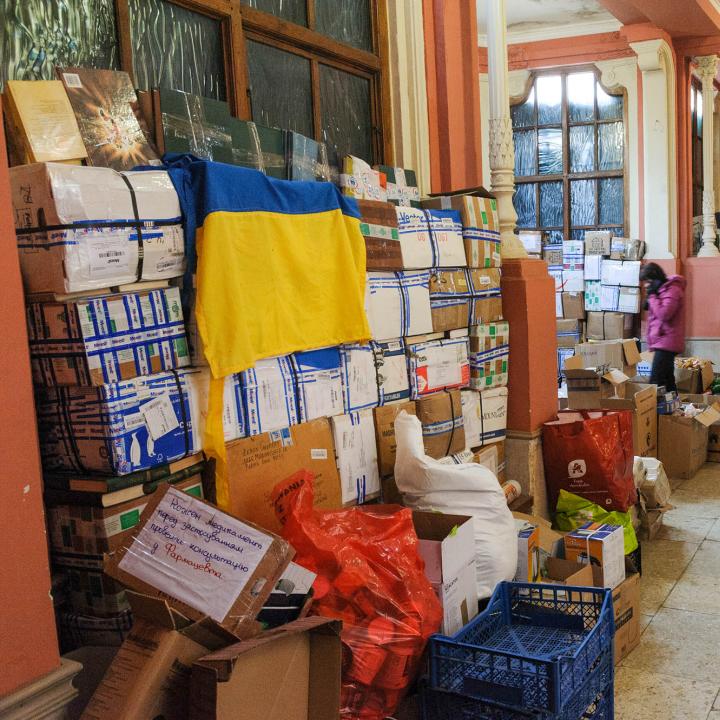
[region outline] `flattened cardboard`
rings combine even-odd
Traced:
[[[397,416],[403,410],[412,415],[416,415],[416,405],[414,400],[402,403],[378,407],[373,410],[374,414],[378,464],[381,477],[387,477],[393,475],[397,448],[394,425]]]
[[[318,508],[334,509],[341,506],[340,482],[335,459],[335,448],[328,418],[319,418],[312,421],[281,430],[246,438],[226,444],[227,454],[230,512],[275,532],[282,527],[275,512],[282,511],[282,492],[277,502],[273,503],[272,494],[276,484],[303,469],[309,471],[314,477],[314,504]]]
[[[285,540],[245,521],[244,524],[268,537],[270,542],[254,570],[250,574],[230,609],[217,624],[238,637],[243,637],[250,629],[254,629],[254,619],[272,590],[280,576],[294,556],[294,550]],[[137,538],[155,515],[156,509],[168,493],[177,492],[170,486],[165,485],[157,490],[149,500],[138,524],[117,550],[106,556],[104,567],[106,573],[138,593],[165,600],[171,609],[196,622],[208,619],[207,613],[180,600],[165,594],[150,584],[120,567],[130,551],[138,552]],[[160,528],[155,533],[159,539],[158,544],[168,535]],[[217,510],[213,518],[221,518],[228,515]],[[198,499],[192,500],[212,508],[213,506]],[[173,530],[166,528],[171,536]],[[141,551],[153,554],[147,549]],[[171,519],[167,525],[172,525]],[[205,603],[207,599],[197,604]]]
[[[243,720],[337,720],[340,714],[342,651],[340,633],[342,625],[339,621],[318,617],[310,617],[289,623],[275,630],[263,633],[260,637],[233,645],[200,658],[193,664],[191,680],[189,720],[234,720],[242,715]]]

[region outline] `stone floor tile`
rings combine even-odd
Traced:
[[[720,577],[714,577],[703,575],[693,575],[686,572],[676,584],[664,602],[664,607],[714,615],[720,615]]]
[[[690,562],[686,570],[687,574],[697,575],[716,578],[720,578],[720,543],[712,541],[704,541]]]
[[[676,580],[681,576],[699,548],[699,543],[691,543],[657,539],[642,546],[642,558],[643,580],[655,577],[664,578],[670,580]]]

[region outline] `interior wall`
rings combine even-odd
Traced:
[[[0,503],[7,546],[0,574],[0,649],[3,659],[3,671],[0,675],[0,697],[56,669],[60,665],[52,602],[42,494],[42,485],[22,287],[14,230],[4,132],[0,114],[0,264],[3,269],[3,281],[0,285],[0,364],[2,371],[0,386],[0,450],[3,460],[3,477],[0,483]]]

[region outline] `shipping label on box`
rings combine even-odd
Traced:
[[[509,347],[509,324],[505,321],[472,326],[470,337],[470,387],[480,390],[496,387],[506,387],[508,379]]]
[[[314,507],[333,509],[341,506],[340,483],[336,463],[332,432],[327,417],[318,419],[280,430],[227,443],[229,511],[270,530],[279,531],[281,527],[281,519],[286,514],[285,499],[293,483],[287,483],[276,488],[278,483],[294,476],[301,470],[306,470],[314,476]]]
[[[466,438],[464,430],[464,418],[459,390],[451,390],[445,393],[437,393],[419,398],[416,402],[416,413],[421,422],[424,447],[426,455],[438,459],[463,451],[466,447]]]
[[[402,258],[397,219],[395,208],[391,203],[368,200],[358,200],[358,207],[361,216],[360,229],[365,241],[367,270],[403,270]]]
[[[202,447],[209,375],[207,371],[192,369],[180,369],[96,387],[63,387],[38,389],[36,397],[41,452],[45,470],[99,471],[114,474],[124,474],[157,466],[200,451]],[[245,432],[239,379],[238,375],[226,377],[223,421],[226,440],[242,436]]]
[[[462,410],[465,430],[466,445],[471,448],[475,448],[502,441],[506,436],[508,390],[504,387],[500,387],[482,391],[472,389],[461,391]]]
[[[380,405],[410,399],[410,390],[405,343],[402,339],[381,343],[373,342],[374,358],[376,369]]]
[[[165,170],[119,173],[109,168],[53,163],[37,163],[11,168],[11,188],[20,261],[26,292],[63,294],[115,287],[140,281],[161,280],[182,276],[185,266],[185,255],[180,206],[174,186]],[[133,188],[132,196],[125,179]]]
[[[343,413],[343,395],[340,352],[338,347],[295,353],[290,357],[294,371],[299,412],[301,423],[320,417],[326,417]]]
[[[295,388],[295,377],[290,356],[281,357],[257,361],[254,367],[240,374],[244,406],[247,414],[246,421],[248,435],[255,435],[284,428],[299,422],[299,418]]]
[[[443,340],[434,340],[426,342],[407,344],[408,365],[412,399],[448,388],[461,387],[469,384],[470,370],[468,360],[468,338],[456,338]]]
[[[599,568],[602,573],[602,586],[613,589],[621,584],[625,578],[624,535],[622,526],[618,526],[599,523],[588,523],[565,535],[565,559],[586,564],[591,564]]]
[[[363,410],[357,413],[336,416],[331,419],[335,447],[335,451],[341,486],[341,498],[343,504],[360,504],[380,495],[380,484],[373,414],[371,410]]]
[[[466,261],[467,266],[481,268],[500,267],[501,263],[500,244],[500,231],[496,200],[492,197],[484,197],[468,194],[437,197],[422,201],[423,207],[447,210],[452,209],[460,212]]]
[[[28,330],[33,378],[36,385],[100,385],[189,365],[190,361],[179,290],[175,288],[162,289],[67,302],[31,303],[27,309]]]
[[[374,349],[369,345],[345,345],[340,347],[344,409],[346,413],[377,406],[379,402],[379,395],[378,382]]]
[[[412,415],[417,414],[414,400],[401,403],[374,408],[374,417],[379,471],[382,478],[393,474],[397,449],[394,424],[398,414],[403,410]]]

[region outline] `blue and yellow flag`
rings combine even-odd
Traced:
[[[269,178],[258,171],[186,157],[169,168],[185,215],[188,236],[195,229],[194,245],[197,253],[196,284],[196,320],[213,377],[205,449],[218,460],[217,502],[224,507],[227,503],[222,424],[222,377],[253,367],[255,360],[319,347],[366,341],[371,336],[364,308],[366,258],[356,202],[343,196],[331,183],[284,181]]]

